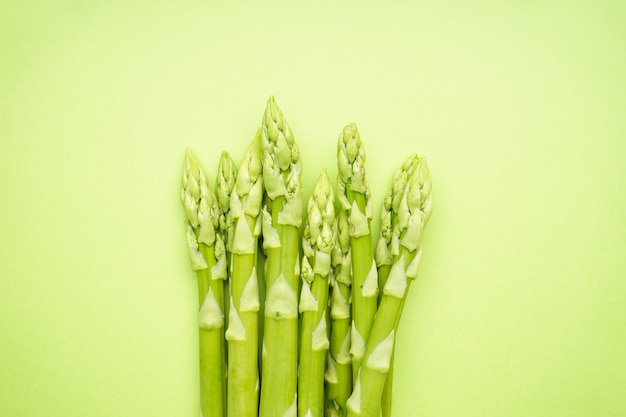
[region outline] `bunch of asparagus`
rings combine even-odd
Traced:
[[[186,149],[180,197],[186,218],[188,255],[198,280],[199,310],[198,314],[201,414],[205,417],[253,417],[390,416],[393,357],[397,330],[410,283],[416,278],[421,256],[421,235],[432,211],[431,178],[425,158],[414,154],[398,167],[382,207],[380,235],[375,250],[370,225],[373,205],[365,172],[365,151],[355,124],[348,124],[340,134],[337,149],[338,174],[336,196],[326,171],[322,169],[303,216],[300,154],[292,132],[274,98],[270,97],[261,123],[238,168],[227,152],[222,152],[213,189],[191,149]]]

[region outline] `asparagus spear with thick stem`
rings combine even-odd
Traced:
[[[258,317],[260,306],[258,291],[258,280],[256,271],[258,244],[261,223],[260,216],[261,204],[263,196],[263,185],[259,129],[254,140],[247,149],[240,167],[230,201],[230,213],[234,226],[230,280],[230,293],[229,324],[227,332],[229,366],[228,371],[228,390],[227,409],[229,417],[256,417],[258,413],[259,383],[258,354]]]
[[[260,417],[272,417],[295,416],[297,412],[298,300],[299,274],[299,229],[302,220],[301,175],[302,168],[299,151],[291,130],[275,101],[274,97],[270,97],[263,117],[262,128],[263,173],[266,192],[270,205],[265,207],[263,230],[264,245],[267,251],[266,294],[262,364],[262,377],[260,411]]]
[[[337,157],[338,161],[338,198],[343,209],[347,212],[350,228],[350,242],[352,258],[353,281],[352,292],[353,297],[352,308],[351,351],[352,358],[353,380],[357,377],[377,307],[378,281],[376,264],[373,258],[370,222],[372,215],[372,206],[369,187],[366,180],[365,171],[365,152],[356,124],[347,124],[339,136]]]
[[[218,262],[225,254],[225,246],[216,231],[219,215],[219,206],[209,187],[206,177],[192,151],[188,148],[185,155],[181,188],[181,198],[188,224],[187,237],[189,255],[193,270],[197,273],[199,304],[199,348],[201,403],[201,412],[204,417],[225,417],[225,406],[224,402],[226,385],[225,376],[224,307],[224,281],[226,277],[225,262]]]
[[[393,261],[383,292],[383,296],[367,343],[364,359],[352,394],[348,402],[348,417],[377,417],[381,411],[381,399],[387,374],[389,370],[395,341],[395,336],[399,320],[410,284],[416,277],[421,255],[421,239],[423,230],[432,210],[431,181],[430,173],[425,158],[420,158],[417,166],[401,195],[394,195],[392,206],[392,215],[393,233],[391,239],[391,250]]]
[[[331,255],[336,242],[336,224],[332,189],[327,173],[323,169],[307,205],[307,220],[304,227],[302,242],[304,255],[301,268],[302,286],[299,307],[301,322],[300,357],[298,380],[298,417],[323,417],[325,412],[324,393],[324,377],[329,344],[327,325],[327,314],[329,283],[331,272]]]
[[[334,272],[331,282],[330,315],[330,324],[331,328],[329,360],[326,375],[326,388],[327,416],[332,417],[343,417],[347,416],[346,402],[352,391],[352,360],[350,356],[350,339],[351,311],[350,307],[352,279],[349,224],[345,211],[340,210],[337,215],[337,238],[332,257]]]

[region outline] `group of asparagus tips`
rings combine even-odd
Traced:
[[[303,214],[300,153],[292,132],[274,98],[270,97],[261,123],[238,168],[228,153],[222,152],[213,189],[192,150],[186,149],[180,195],[187,227],[187,247],[192,269],[198,278],[198,315],[201,413],[203,417],[373,417],[390,417],[393,356],[398,326],[410,284],[416,278],[421,256],[421,236],[432,210],[431,177],[425,158],[413,154],[397,169],[382,208],[380,237],[374,251],[371,225],[373,205],[365,172],[365,151],[355,124],[348,124],[339,135],[337,151],[338,182],[335,193],[326,170],[322,170]]]

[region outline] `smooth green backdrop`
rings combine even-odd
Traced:
[[[61,416],[198,416],[196,286],[186,258],[183,219],[178,193],[184,148],[191,145],[213,178],[220,151],[227,148],[238,160],[260,121],[268,95],[275,94],[297,138],[303,158],[306,199],[322,166],[334,177],[336,138],[346,122],[357,122],[368,153],[366,168],[378,211],[394,168],[412,151],[428,156],[434,180],[434,213],[424,238],[421,276],[411,290],[401,326],[396,360],[395,415],[431,417],[509,417],[626,416],[626,7],[618,1],[515,1],[368,3],[249,4],[203,1],[3,1],[0,11],[0,416]]]

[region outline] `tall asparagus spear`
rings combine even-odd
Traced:
[[[329,343],[327,325],[327,314],[329,283],[331,271],[331,255],[336,242],[336,226],[333,195],[329,178],[325,170],[322,171],[307,206],[307,220],[304,228],[302,241],[304,255],[301,268],[302,284],[299,308],[301,321],[300,358],[298,380],[298,417],[323,417],[325,412],[324,393],[324,377]]]
[[[352,394],[348,402],[348,417],[377,417],[381,410],[381,399],[387,374],[389,370],[395,341],[395,333],[410,284],[416,277],[421,255],[421,239],[423,229],[430,216],[432,205],[430,173],[425,158],[420,158],[418,164],[401,195],[394,196],[392,206],[392,216],[393,232],[391,240],[391,250],[393,261],[383,292],[383,296],[368,340],[362,366]]]
[[[227,403],[228,417],[256,417],[258,413],[259,383],[258,356],[258,316],[260,308],[256,267],[257,262],[258,240],[261,222],[260,217],[261,204],[263,196],[263,184],[259,129],[254,140],[249,146],[242,161],[230,199],[230,212],[234,227],[232,243],[232,261],[230,287],[229,325],[226,334],[229,361],[228,376],[228,398]]]
[[[216,233],[219,215],[219,206],[209,187],[206,177],[192,151],[188,148],[185,155],[181,188],[181,198],[188,224],[187,236],[188,250],[192,268],[197,273],[199,304],[199,346],[200,368],[201,412],[204,417],[225,417],[224,401],[226,384],[225,377],[224,308],[224,281],[226,277],[225,262],[218,262],[225,254],[225,248],[222,241]]]
[[[327,416],[332,417],[343,417],[347,416],[346,402],[352,390],[352,360],[350,356],[350,334],[351,316],[350,305],[352,280],[349,223],[345,211],[340,210],[337,215],[337,239],[333,253],[332,260],[334,268],[334,274],[331,283],[331,294],[330,305],[331,327],[329,363],[326,375],[326,386]]]
[[[220,213],[218,225],[218,234],[224,243],[226,250],[224,259],[219,259],[218,262],[226,262],[227,268],[227,275],[230,271],[231,257],[232,249],[232,242],[234,235],[234,225],[230,211],[230,201],[237,176],[237,169],[235,163],[230,155],[227,151],[222,151],[218,165],[218,171],[216,179],[215,193],[220,209]],[[228,328],[229,302],[224,302],[225,328]],[[228,300],[230,292],[228,279],[225,279],[224,288],[225,299]]]
[[[297,411],[296,393],[298,356],[298,330],[299,238],[298,230],[302,222],[302,210],[301,183],[302,165],[299,151],[290,128],[273,97],[269,97],[263,118],[261,141],[263,152],[263,178],[270,206],[266,206],[263,227],[263,238],[267,253],[266,293],[263,347],[261,396],[260,417],[295,416]]]
[[[357,377],[365,351],[365,344],[368,339],[377,307],[378,281],[376,264],[373,258],[370,222],[372,215],[372,203],[370,197],[370,193],[365,174],[365,152],[356,124],[347,124],[339,136],[337,157],[338,161],[338,198],[343,209],[347,212],[350,228],[350,242],[352,258],[353,280],[353,294],[352,312],[353,320],[351,332],[351,351],[352,358],[353,380]]]

